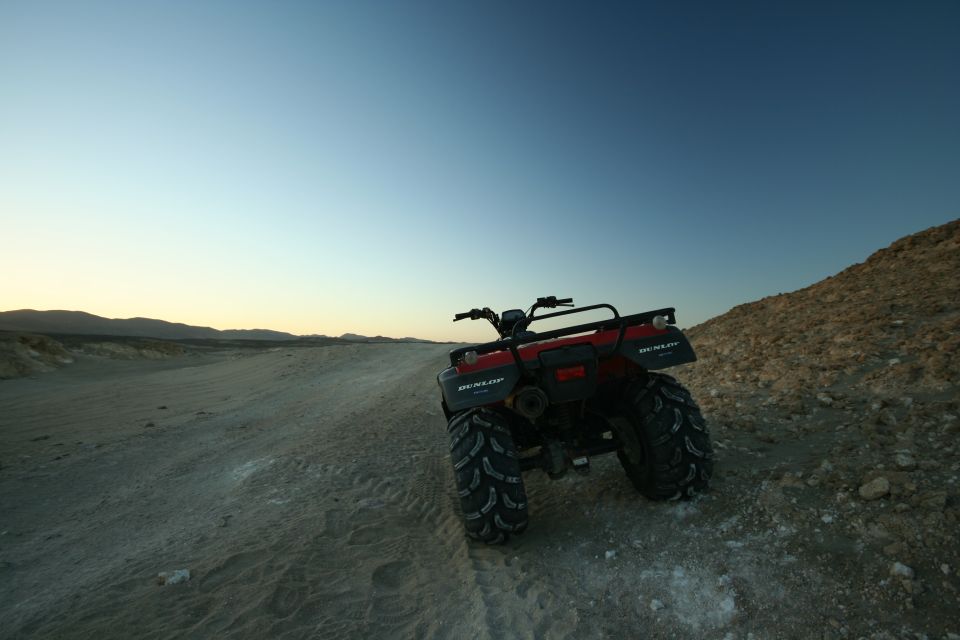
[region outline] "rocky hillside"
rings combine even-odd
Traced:
[[[741,305],[688,331],[702,361],[695,367],[697,380],[721,390],[746,387],[752,390],[763,390],[779,404],[800,392],[806,394],[851,386],[863,394],[897,394],[903,392],[939,392],[955,389],[960,379],[960,361],[953,357],[960,349],[960,220],[905,237],[872,255],[868,260],[805,289]]]
[[[184,345],[150,338],[61,336],[59,340],[48,336],[16,332],[0,331],[0,380],[9,379],[49,372],[73,363],[78,356],[94,356],[118,360],[162,360],[184,355],[188,352]]]
[[[814,540],[833,530],[834,540],[848,541],[859,554],[838,556],[867,607],[891,607],[904,613],[915,608],[936,616],[960,605],[956,575],[960,554],[956,536],[960,526],[960,392],[960,220],[906,237],[840,273],[804,289],[742,305],[687,331],[701,360],[677,373],[693,390],[712,426],[720,461],[718,473],[759,483],[752,497],[761,522],[803,532]]]
[[[38,335],[6,333],[0,332],[0,380],[14,378],[42,372],[52,371],[74,361],[73,355],[58,342],[48,337]]]

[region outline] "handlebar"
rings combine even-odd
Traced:
[[[508,326],[502,326],[500,317],[488,307],[481,309],[474,308],[469,311],[455,314],[454,322],[466,319],[476,320],[485,319],[492,323],[494,327],[502,337],[506,337],[506,333],[520,324],[526,325],[533,321],[535,311],[539,308],[573,307],[573,298],[565,298],[559,299],[555,296],[539,297],[532,307],[525,314],[525,319],[521,322],[512,319]]]
[[[473,308],[468,312],[457,313],[453,321],[454,322],[468,318],[475,320],[485,318],[491,319],[496,317],[496,314],[489,308],[486,307],[482,309]]]
[[[558,306],[572,306],[573,300],[572,298],[568,298],[558,299],[554,296],[549,296],[547,297],[542,297],[538,298],[535,305],[536,307],[551,308]]]
[[[455,314],[454,322],[468,318],[473,320],[484,319],[489,321],[503,338],[516,334],[518,327],[524,329],[535,320],[535,313],[538,308],[574,307],[573,298],[565,298],[559,299],[554,296],[539,297],[535,303],[519,318],[514,315],[512,309],[510,317],[502,322],[500,317],[488,307],[481,309],[473,309],[469,312]]]
[[[555,296],[539,297],[535,304],[531,306],[526,315],[528,319],[532,320],[537,309],[544,308],[555,308],[560,306],[567,307],[573,307],[573,299],[569,298],[557,299]]]

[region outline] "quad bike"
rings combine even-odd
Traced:
[[[671,376],[651,372],[696,360],[693,349],[676,324],[673,307],[622,317],[612,305],[600,304],[536,315],[539,308],[573,307],[572,299],[540,298],[527,312],[515,308],[498,315],[487,307],[457,314],[453,321],[487,319],[501,336],[498,341],[451,350],[450,366],[437,375],[449,431],[451,457],[467,535],[492,545],[526,529],[528,512],[522,472],[541,468],[554,479],[570,468],[586,474],[592,456],[616,452],[628,478],[639,492],[655,501],[687,498],[707,488],[712,472],[712,449],[706,425],[690,393]],[[605,308],[613,317],[536,334],[528,329],[536,321]]]

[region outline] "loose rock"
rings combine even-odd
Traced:
[[[927,509],[941,511],[946,507],[946,492],[938,491],[940,492],[931,492],[923,495],[920,499],[920,505]]]
[[[876,500],[888,494],[890,490],[890,482],[884,477],[879,477],[859,487],[859,493],[862,498],[866,500]]]
[[[890,570],[890,575],[911,579],[913,578],[915,574],[912,568],[899,562],[894,562]]]
[[[908,471],[916,469],[917,463],[908,452],[901,452],[896,455],[895,461],[898,468],[905,471]]]

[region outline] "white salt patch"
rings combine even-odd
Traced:
[[[255,460],[249,461],[241,465],[233,470],[231,476],[237,483],[245,480],[250,476],[259,470],[272,464],[275,460],[262,458]]]
[[[684,502],[679,504],[672,510],[674,515],[677,520],[683,520],[700,513],[698,509],[692,504],[688,502]]]
[[[737,614],[736,595],[730,576],[726,575],[717,576],[701,568],[686,568],[677,566],[672,569],[669,581],[670,600],[671,606],[669,610],[682,623],[694,630],[709,629],[718,629],[730,623]]]

